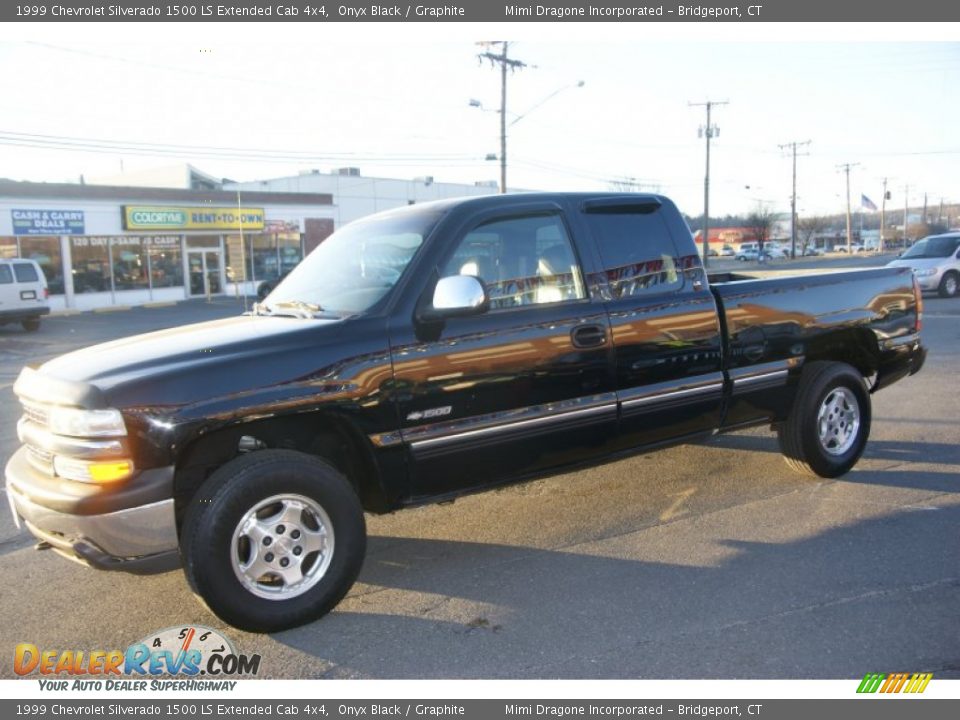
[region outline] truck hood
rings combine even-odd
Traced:
[[[92,385],[109,404],[121,407],[148,405],[154,407],[177,406],[240,392],[254,386],[267,386],[300,379],[325,365],[323,347],[334,345],[345,321],[336,319],[306,319],[272,316],[240,316],[231,318],[183,326],[120,339],[72,352],[45,363],[39,370],[41,375],[61,380]]]

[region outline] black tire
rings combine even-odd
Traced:
[[[39,330],[41,322],[39,318],[29,318],[21,321],[21,325],[26,332],[34,332]]]
[[[844,475],[857,463],[865,448],[871,426],[871,402],[863,378],[855,368],[843,362],[811,362],[804,367],[793,407],[787,420],[777,427],[780,449],[788,465],[797,472],[828,478],[835,478]],[[820,410],[828,399],[837,400],[845,410],[829,426],[837,433],[824,433],[830,438],[827,442],[828,447],[821,441]],[[844,442],[837,444],[844,429],[850,426],[851,411],[856,413],[858,423],[855,431],[847,435]],[[850,397],[856,401],[856,408],[849,401]],[[825,418],[833,417],[827,412]]]
[[[938,289],[939,296],[944,298],[953,297],[957,295],[960,288],[960,276],[955,272],[951,271],[946,273],[941,280]]]
[[[272,285],[268,282],[264,282],[259,285],[256,293],[258,302],[262,302],[270,293],[274,289]]]
[[[352,486],[340,472],[317,457],[290,450],[263,450],[236,458],[214,472],[192,499],[182,524],[180,543],[184,571],[191,587],[220,619],[238,628],[254,632],[280,631],[316,620],[336,606],[357,579],[365,556],[366,532],[362,507]],[[279,587],[253,580],[241,581],[243,561],[238,559],[245,548],[249,557],[252,544],[245,536],[235,543],[235,534],[241,532],[240,523],[255,507],[277,497],[306,499],[322,509],[331,525],[327,538],[333,548],[328,552],[297,552],[292,537],[301,537],[300,531],[273,524],[272,549],[283,559],[274,558],[271,563],[293,562],[298,568],[319,567],[329,562],[306,589]],[[272,518],[250,520],[259,528],[268,526]],[[302,522],[304,540],[310,531],[307,521]],[[269,552],[264,549],[261,557],[265,562]],[[266,598],[256,592],[276,594]],[[304,579],[309,569],[302,569]]]

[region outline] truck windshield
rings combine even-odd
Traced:
[[[919,241],[901,256],[903,258],[944,258],[950,256],[960,245],[960,237],[946,236],[932,236]]]
[[[347,315],[362,313],[381,300],[399,279],[425,238],[442,214],[440,209],[423,208],[415,210],[403,210],[353,222],[334,233],[309,254],[265,299],[261,306],[270,314],[305,314],[309,316],[317,312]]]

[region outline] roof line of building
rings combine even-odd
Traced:
[[[0,179],[0,197],[75,199],[80,200],[118,200],[223,204],[232,205],[238,202],[238,190],[196,190],[165,188],[91,185],[72,183],[54,183],[19,181]],[[328,193],[307,193],[240,190],[240,203],[247,204],[333,205],[333,196]]]

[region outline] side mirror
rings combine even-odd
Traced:
[[[452,317],[463,317],[481,314],[487,310],[489,302],[486,290],[483,284],[477,277],[470,275],[455,275],[441,278],[436,285],[433,295],[431,306],[425,309],[421,316],[423,320],[434,321]]]

